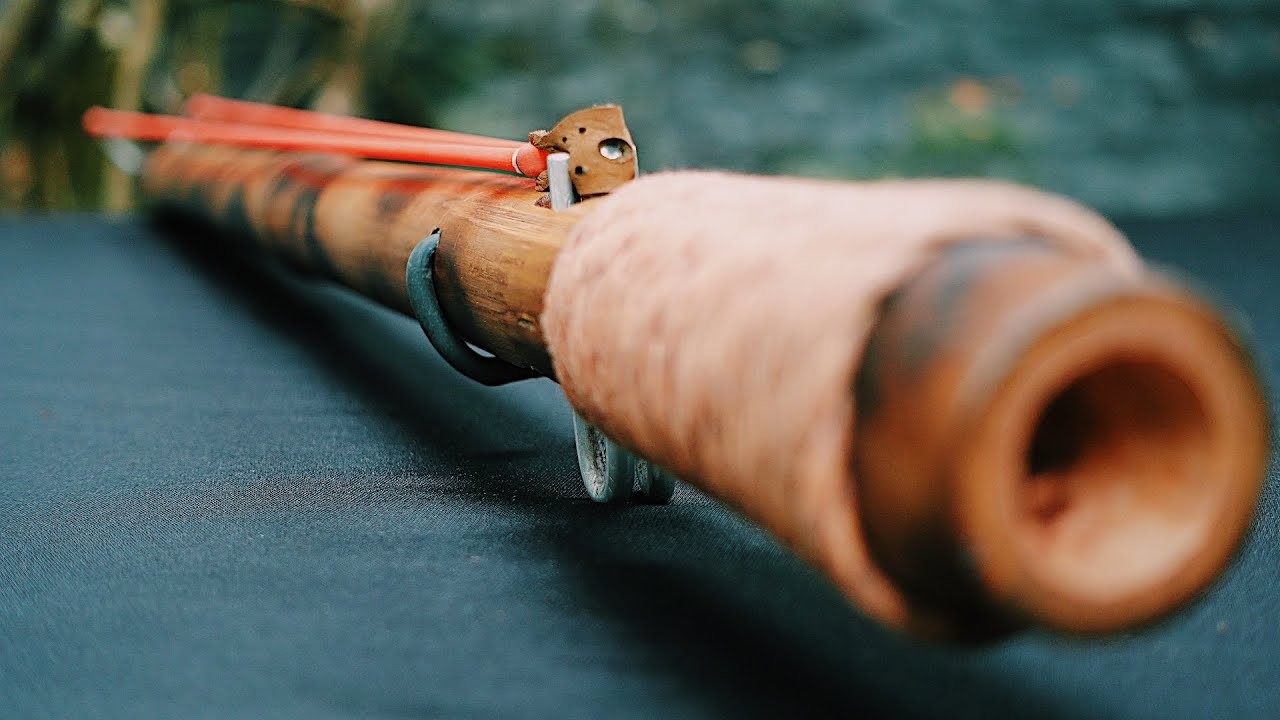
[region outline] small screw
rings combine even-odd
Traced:
[[[629,144],[618,138],[612,138],[601,141],[598,147],[600,155],[609,160],[618,160],[624,158],[630,149]]]

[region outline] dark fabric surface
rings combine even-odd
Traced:
[[[602,508],[587,501],[576,477],[569,413],[554,384],[543,380],[491,391],[459,378],[434,357],[414,323],[330,286],[286,279],[189,249],[189,231],[159,232],[136,218],[54,217],[0,221],[0,717],[565,717],[774,715],[794,709],[859,717],[1280,718],[1280,510],[1275,477],[1270,478],[1255,531],[1236,565],[1200,603],[1157,628],[1119,638],[1083,642],[1033,633],[982,648],[930,647],[894,635],[861,618],[819,577],[758,530],[684,485],[669,507]],[[1250,319],[1268,378],[1280,350],[1277,221],[1253,218],[1127,225],[1143,252],[1199,276]]]

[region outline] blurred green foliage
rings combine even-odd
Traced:
[[[130,207],[132,182],[107,163],[100,148],[79,133],[79,116],[90,104],[178,113],[185,98],[198,91],[517,138],[583,105],[622,102],[646,169],[695,166],[839,177],[990,175],[1037,183],[1112,211],[1152,214],[1270,205],[1280,189],[1280,0],[1086,0],[1068,4],[1018,0],[456,0],[0,0],[0,209]]]

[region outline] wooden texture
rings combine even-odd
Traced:
[[[448,321],[467,339],[510,362],[548,374],[552,372],[539,321],[548,274],[569,227],[589,208],[585,205],[558,213],[541,206],[532,181],[499,174],[378,162],[365,162],[329,155],[284,155],[270,152],[192,145],[164,145],[151,154],[144,172],[144,187],[153,201],[187,207],[237,229],[267,251],[313,273],[336,280],[390,307],[409,313],[404,270],[412,248],[436,228],[441,228],[441,242],[435,262],[438,293]]]

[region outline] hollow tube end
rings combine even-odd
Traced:
[[[972,637],[998,635],[1028,624],[1079,634],[1112,632],[1150,622],[1185,604],[1222,572],[1249,526],[1269,451],[1269,417],[1255,368],[1228,325],[1205,303],[1158,275],[1128,276],[1058,254],[1041,243],[1015,243],[947,252],[888,301],[858,379],[858,431],[855,472],[867,541],[874,558],[911,600],[921,634]]]

